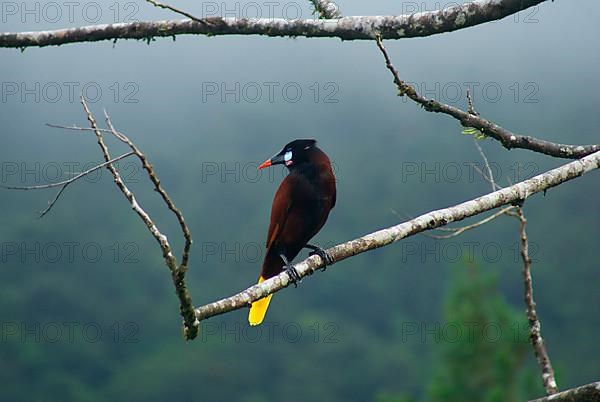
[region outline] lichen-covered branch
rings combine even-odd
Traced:
[[[155,187],[156,193],[157,191],[169,209],[173,212],[177,219],[183,234],[185,242],[182,257],[181,265],[179,268],[180,271],[186,271],[188,266],[189,254],[192,243],[191,232],[185,221],[183,214],[175,205],[162,186],[152,166],[145,155],[140,150],[126,135],[116,130],[113,125],[111,119],[104,110],[105,120],[112,134],[118,139],[129,146],[134,154],[137,156],[142,164],[142,168],[147,172],[149,178]]]
[[[542,374],[542,380],[548,396],[559,392],[555,378],[554,371],[541,334],[541,324],[538,318],[533,297],[533,288],[531,270],[532,261],[529,255],[529,246],[528,237],[526,231],[526,225],[527,221],[524,215],[522,207],[518,206],[516,215],[520,222],[520,252],[523,262],[524,298],[526,306],[526,314],[529,325],[529,337]]]
[[[409,15],[389,16],[358,16],[335,19],[305,19],[291,20],[267,18],[225,18],[217,17],[203,18],[202,22],[188,19],[184,20],[150,21],[126,23],[95,25],[47,31],[29,32],[0,33],[0,48],[19,48],[51,46],[73,43],[126,39],[150,40],[157,37],[173,37],[186,34],[215,36],[216,35],[261,35],[277,37],[333,37],[345,40],[373,40],[376,34],[380,34],[383,39],[396,39],[428,36],[457,30],[500,19],[544,2],[545,0],[478,0],[467,3],[453,5],[439,10],[422,12]]]
[[[310,0],[314,7],[316,12],[320,14],[320,18],[325,19],[332,19],[339,18],[342,16],[338,6],[334,2],[327,0]]]
[[[451,222],[459,221],[507,204],[517,204],[534,194],[548,189],[575,178],[600,167],[600,151],[579,160],[574,161],[529,179],[466,202],[450,207],[430,212],[398,225],[383,229],[364,236],[333,247],[327,250],[335,263],[352,256],[385,246],[424,231],[446,225]],[[232,296],[206,305],[196,309],[196,316],[200,320],[249,306],[253,302],[270,294],[277,292],[291,283],[291,279],[285,271],[278,275]],[[301,278],[313,273],[324,264],[320,257],[315,255],[293,265]]]
[[[593,383],[574,388],[541,398],[529,401],[532,402],[595,402],[600,401],[600,382]]]
[[[166,265],[171,272],[172,278],[180,303],[180,312],[184,321],[184,335],[186,339],[193,339],[198,335],[199,323],[195,316],[193,304],[184,279],[187,266],[179,266],[173,253],[172,248],[167,238],[158,228],[149,215],[138,203],[135,196],[122,179],[119,172],[112,163],[107,163],[106,167],[113,176],[115,183],[129,202],[132,208],[145,224],[152,235],[157,241],[162,250]],[[139,158],[153,183],[167,205],[176,215],[182,228],[186,242],[183,258],[187,265],[187,260],[191,243],[191,235],[180,213],[162,188],[153,168],[148,162],[144,154],[124,135],[115,130],[109,118],[105,113],[108,127],[111,133],[117,138],[128,145],[134,154]],[[107,131],[100,129],[84,97],[82,95],[81,102],[106,162],[111,160],[109,150],[105,143],[103,133]]]
[[[401,79],[397,70],[393,65],[382,41],[383,36],[376,36],[377,44],[384,57],[387,69],[392,73],[394,82],[399,92],[399,96],[405,95],[429,112],[442,113],[457,119],[465,127],[472,127],[478,129],[481,133],[498,141],[507,149],[517,148],[526,149],[555,157],[577,159],[596,152],[600,150],[600,144],[586,145],[571,145],[555,143],[528,136],[516,134],[492,122],[481,117],[477,114],[464,111],[456,107],[442,103],[433,99],[428,99],[417,92],[415,88]]]

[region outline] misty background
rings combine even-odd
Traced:
[[[528,347],[516,219],[505,217],[453,239],[438,241],[420,235],[343,262],[275,295],[263,326],[249,329],[245,309],[202,322],[202,334],[193,342],[183,342],[177,299],[158,246],[105,171],[71,185],[48,216],[36,219],[55,192],[0,192],[0,371],[2,400],[122,400],[291,401],[365,401],[470,400],[467,390],[482,389],[472,400],[517,400],[544,395],[533,351]],[[260,268],[272,197],[285,173],[282,169],[257,172],[255,167],[294,138],[315,138],[331,158],[338,181],[338,203],[314,243],[329,247],[431,210],[449,206],[488,192],[491,186],[471,166],[483,167],[477,148],[454,119],[424,111],[405,98],[399,98],[375,42],[295,38],[178,36],[176,40],[97,42],[24,50],[1,49],[0,176],[1,185],[36,185],[64,179],[102,159],[93,134],[48,128],[45,123],[88,126],[78,96],[83,89],[99,122],[105,108],[118,129],[128,135],[150,159],[170,196],[183,212],[195,238],[187,282],[196,306],[226,297],[255,283]],[[600,84],[598,77],[600,4],[592,0],[570,2],[559,0],[545,3],[499,21],[432,37],[384,42],[401,77],[428,96],[466,109],[466,88],[472,88],[477,112],[512,131],[558,142],[577,144],[598,143]],[[532,258],[535,296],[547,346],[561,389],[598,380],[600,370],[598,266],[598,174],[592,173],[527,200],[525,204]],[[28,31],[137,20],[179,19],[142,1],[103,1],[65,3],[2,2],[1,31]],[[198,16],[315,18],[309,2],[176,2],[176,6]],[[507,185],[568,162],[522,150],[506,150],[493,140],[480,141],[501,185]],[[183,245],[176,220],[162,204],[134,158],[120,162],[123,176],[178,251]],[[437,9],[453,2],[339,1],[343,15],[388,15]],[[459,367],[488,374],[479,382],[459,379],[472,378]],[[128,151],[113,139],[107,139],[115,156]],[[477,322],[470,337],[464,323]]]

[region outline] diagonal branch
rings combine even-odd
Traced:
[[[113,176],[115,183],[130,203],[132,208],[143,221],[161,248],[165,262],[170,271],[180,303],[180,312],[184,321],[184,335],[186,339],[193,339],[198,335],[199,323],[195,317],[193,303],[184,280],[187,267],[178,266],[176,258],[173,254],[171,246],[166,236],[161,232],[148,214],[138,203],[134,195],[123,181],[118,170],[110,163],[106,166]],[[129,145],[133,152],[142,162],[156,188],[161,188],[160,183],[153,169],[144,156],[123,134],[116,132],[111,122],[108,127],[116,137]],[[103,130],[99,128],[95,119],[87,104],[86,99],[82,96],[81,101],[89,122],[96,136],[99,145],[106,161],[110,161],[110,154],[103,137]],[[187,251],[192,241],[188,230],[186,236],[186,243],[184,257],[187,264]],[[165,200],[173,212],[178,211],[173,205]],[[162,189],[161,195],[170,201]],[[180,223],[186,227],[182,217]],[[110,122],[108,115],[106,120]]]
[[[592,170],[600,168],[600,151],[578,160],[571,162],[524,181],[452,207],[441,209],[427,213],[404,223],[374,232],[364,236],[333,247],[327,250],[335,262],[337,262],[361,253],[388,245],[410,236],[479,214],[504,205],[518,203],[534,194],[548,189],[580,176]],[[253,302],[282,289],[291,283],[291,279],[285,271],[278,275],[232,296],[206,305],[196,309],[196,317],[201,320],[249,306]],[[293,265],[301,278],[313,273],[324,264],[320,257],[315,255]]]
[[[542,378],[544,387],[548,395],[556,394],[558,390],[553,368],[541,334],[541,325],[535,308],[536,304],[533,297],[533,288],[531,270],[532,261],[529,255],[529,246],[528,237],[526,231],[526,225],[527,221],[523,212],[522,207],[518,206],[516,215],[520,222],[520,251],[523,262],[524,296],[526,307],[526,313],[529,325],[529,336],[534,352],[542,373]]]
[[[132,141],[124,134],[116,130],[108,114],[104,112],[108,129],[99,128],[84,98],[81,96],[81,101],[91,126],[91,128],[73,126],[69,127],[51,124],[46,124],[51,127],[79,131],[93,131],[104,156],[105,162],[70,179],[61,182],[38,186],[22,187],[3,187],[9,189],[26,190],[61,187],[55,198],[41,214],[42,217],[52,208],[68,185],[80,178],[96,170],[105,167],[112,173],[116,184],[131,204],[134,210],[146,225],[161,247],[166,264],[170,271],[175,288],[180,304],[180,312],[184,321],[184,335],[186,339],[193,339],[198,335],[199,323],[195,317],[193,304],[185,282],[185,275],[187,271],[190,251],[192,243],[191,233],[180,210],[176,207],[162,186],[160,181],[148,159]],[[181,228],[185,241],[182,257],[182,261],[179,266],[173,254],[172,249],[166,236],[162,234],[150,217],[137,202],[134,195],[124,183],[113,163],[130,155],[135,155],[139,159],[155,188],[167,206],[176,216]],[[129,146],[131,151],[118,157],[111,159],[103,137],[105,133],[113,135],[119,140]]]
[[[138,157],[142,164],[143,169],[147,172],[149,178],[155,187],[155,191],[158,192],[169,209],[173,212],[177,219],[183,234],[185,241],[182,257],[182,261],[178,270],[184,272],[188,269],[189,254],[192,243],[191,232],[186,222],[182,213],[175,205],[162,186],[152,166],[145,155],[139,149],[126,135],[116,130],[113,125],[111,120],[106,111],[104,111],[105,119],[110,131],[115,137],[129,146],[134,154]]]
[[[307,19],[289,20],[278,18],[260,18],[256,19],[211,17],[203,18],[201,22],[189,19],[183,20],[151,21],[95,25],[49,31],[0,33],[0,48],[18,48],[54,46],[72,43],[92,42],[108,40],[135,39],[149,41],[157,37],[173,37],[186,34],[201,35],[264,35],[274,37],[332,37],[347,40],[373,40],[376,34],[380,34],[383,39],[398,39],[428,36],[462,29],[501,19],[544,2],[548,0],[477,0],[466,3],[453,5],[442,9],[407,15],[391,16],[360,16],[321,20]]]
[[[393,75],[394,82],[399,92],[399,96],[406,96],[423,107],[426,111],[446,114],[456,119],[465,127],[472,127],[478,129],[481,133],[498,141],[507,149],[517,148],[526,149],[536,152],[560,158],[577,159],[591,154],[600,150],[600,145],[571,145],[555,143],[528,136],[518,135],[485,119],[474,113],[466,112],[458,108],[425,97],[418,93],[415,89],[400,78],[398,72],[392,63],[382,41],[383,36],[377,34],[376,38],[377,44],[383,55],[388,69]]]

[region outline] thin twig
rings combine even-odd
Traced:
[[[486,173],[481,170],[476,164],[470,162],[469,165],[470,166],[486,181],[491,184],[492,184],[492,180],[488,177]],[[496,184],[496,186],[502,188],[502,187]]]
[[[94,132],[99,131],[103,133],[106,133],[111,134],[111,130],[107,129],[101,128],[94,129],[90,127],[82,127],[74,125],[70,126],[61,125],[49,123],[44,124],[49,127],[54,128],[69,130],[76,131],[89,131]]]
[[[479,116],[479,113],[475,111],[474,106],[474,104],[472,96],[470,89],[467,89],[466,93],[468,108],[468,113],[477,116]]]
[[[514,209],[514,205],[503,209],[481,220],[469,225],[458,227],[438,227],[433,230],[445,232],[451,232],[447,235],[437,235],[431,234],[427,232],[421,232],[420,234],[426,237],[434,239],[441,240],[451,238],[459,235],[464,232],[478,227],[504,214],[508,214],[510,210]],[[397,216],[406,219],[412,220],[414,217],[410,215],[405,213],[401,216],[395,209],[391,209],[392,213]]]
[[[436,235],[428,234],[430,238],[439,239],[447,239],[455,237],[469,230],[476,228],[485,224],[505,214],[515,208],[514,206],[510,206],[500,210],[493,214],[475,223],[458,228],[448,228],[453,233],[446,235]]]
[[[0,188],[11,190],[36,190],[52,188],[63,186],[66,186],[79,179],[94,172],[107,166],[107,165],[118,161],[134,154],[133,152],[129,152],[102,163],[80,173],[70,179],[65,180],[58,182],[40,185],[30,186],[8,186],[0,185]]]
[[[486,168],[488,172],[487,177],[481,170],[477,169],[484,179],[490,182],[492,186],[492,192],[501,187],[496,185],[494,176],[489,163],[487,157],[479,144],[478,139],[475,135],[473,139],[475,145],[478,151],[484,162]],[[475,117],[481,115],[476,111],[474,107],[474,103],[470,89],[467,89],[466,93],[467,101],[467,112]]]
[[[155,6],[160,8],[169,10],[181,15],[182,15],[194,21],[198,22],[207,26],[208,26],[212,25],[206,21],[191,14],[185,11],[176,8],[167,4],[164,4],[154,0],[145,0],[149,3]]]
[[[488,176],[484,175],[478,168],[478,170],[484,178],[490,182],[492,186],[492,192],[500,188],[496,183],[494,176],[487,157],[482,148],[479,144],[478,139],[474,137],[473,140],[476,147],[481,157],[488,172]],[[473,97],[472,99],[471,90],[467,89],[466,93],[468,109],[468,113],[475,116],[479,116],[479,113],[475,111]]]
[[[494,191],[500,188],[500,186],[496,184],[496,182],[490,165],[488,160],[477,139],[473,139],[475,145],[483,160],[488,173],[488,178],[490,183],[492,187],[492,191]],[[485,177],[487,176],[483,175],[485,179]]]
[[[96,166],[78,174],[70,179],[59,182],[42,185],[30,186],[8,186],[0,185],[0,188],[11,190],[36,190],[61,187],[53,199],[54,200],[49,201],[48,205],[44,210],[39,213],[39,218],[43,218],[54,206],[68,185],[87,175],[107,166],[108,165],[118,161],[134,154],[132,151],[100,164]]]
[[[526,231],[526,225],[527,221],[524,214],[521,206],[517,207],[517,216],[520,222],[520,252],[523,262],[524,295],[524,299],[526,306],[526,313],[529,325],[529,337],[537,360],[541,370],[542,378],[544,387],[548,395],[554,394],[559,392],[555,378],[554,371],[541,334],[541,325],[535,308],[536,304],[533,295],[533,288],[531,270],[532,261],[529,255],[528,242],[528,237]]]

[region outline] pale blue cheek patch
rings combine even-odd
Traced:
[[[287,151],[284,155],[284,161],[286,166],[288,166],[292,164],[293,163],[292,158],[292,153],[291,151]]]

